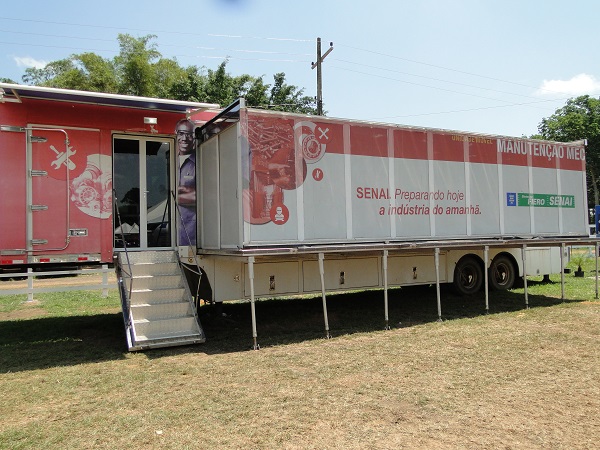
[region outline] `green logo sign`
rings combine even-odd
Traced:
[[[517,193],[517,206],[551,207],[575,208],[575,196],[571,195],[538,194],[522,193]]]

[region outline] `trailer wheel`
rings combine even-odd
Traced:
[[[497,290],[507,290],[512,289],[515,283],[516,275],[515,267],[510,259],[504,255],[499,255],[493,259],[489,269],[489,278],[492,289]]]
[[[483,282],[483,273],[482,268],[479,262],[475,257],[470,256],[466,256],[461,258],[456,265],[454,272],[453,286],[457,293],[464,295],[473,295],[481,289]]]

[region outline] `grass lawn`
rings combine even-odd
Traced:
[[[35,302],[27,303],[22,296],[0,296],[0,449],[58,448],[281,449],[454,449],[458,448],[565,449],[599,448],[600,434],[600,302],[595,299],[594,259],[585,261],[586,279],[566,275],[566,300],[562,302],[558,275],[545,284],[535,277],[528,280],[530,309],[526,309],[522,289],[490,294],[490,315],[484,314],[484,294],[468,298],[442,290],[443,322],[437,322],[435,287],[406,288],[390,291],[390,317],[392,330],[383,331],[383,292],[373,291],[328,296],[328,310],[332,339],[324,339],[321,298],[261,300],[256,305],[260,351],[250,351],[252,343],[249,303],[243,302],[224,305],[225,318],[219,316],[209,307],[201,307],[201,318],[207,337],[206,344],[128,354],[116,290],[105,299],[95,292],[39,294]]]

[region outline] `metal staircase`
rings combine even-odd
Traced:
[[[193,299],[176,251],[172,250],[162,250],[158,251],[122,252],[117,255],[117,273],[125,323],[127,343],[129,351],[135,351],[153,348],[193,344],[205,342],[205,336],[199,321]]]

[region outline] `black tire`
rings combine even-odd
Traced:
[[[514,287],[516,278],[516,272],[515,267],[511,259],[503,255],[497,255],[492,262],[489,269],[489,280],[491,288],[499,291],[512,289]]]
[[[463,295],[472,295],[478,292],[481,288],[483,284],[483,271],[478,259],[471,256],[465,256],[459,260],[455,267],[454,273],[453,286],[457,293]]]

